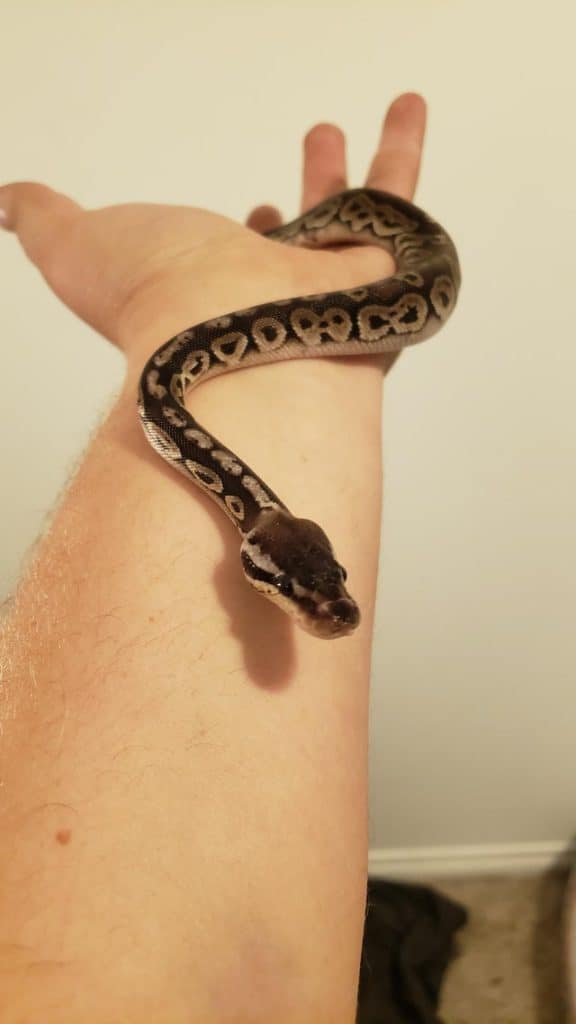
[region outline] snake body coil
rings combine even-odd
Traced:
[[[184,406],[190,388],[216,375],[255,364],[282,359],[394,352],[432,336],[446,321],[454,307],[461,282],[456,249],[446,232],[419,208],[388,193],[366,188],[346,191],[323,202],[290,223],[267,233],[267,237],[293,245],[319,247],[339,243],[361,243],[382,246],[394,256],[397,270],[392,276],[349,290],[291,298],[227,314],[186,329],[163,344],[147,362],[141,377],[137,406],[148,442],[166,461],[210,495],[232,521],[242,536],[241,555],[245,576],[254,587],[294,616],[300,625],[315,636],[329,638],[349,634],[359,623],[359,609],[345,588],[346,572],[335,559],[332,547],[322,528],[310,520],[296,518],[251,468],[196,421]]]

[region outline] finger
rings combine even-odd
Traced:
[[[252,210],[246,221],[246,226],[259,233],[264,233],[282,225],[282,217],[280,212],[276,207],[269,205],[260,205]]]
[[[69,197],[55,191],[43,184],[35,182],[16,182],[0,187],[0,208],[3,212],[2,226],[15,233],[28,256],[43,273],[47,274],[50,257],[64,224],[78,216],[82,211],[82,207]]]
[[[424,100],[418,93],[405,93],[398,97],[390,106],[385,117],[378,146],[366,179],[366,186],[387,191],[409,200],[413,197],[419,175],[426,123],[426,105]]]
[[[303,144],[302,191],[301,209],[302,213],[309,209],[324,199],[341,191],[347,187],[346,146],[346,138],[339,126],[328,123],[318,123],[306,134]]]

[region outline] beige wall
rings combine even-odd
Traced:
[[[562,843],[576,830],[573,753],[576,722],[574,397],[576,377],[574,274],[576,230],[573,43],[576,27],[572,4],[458,0],[234,3],[4,1],[2,11],[0,177],[42,179],[91,206],[133,199],[193,203],[240,218],[258,201],[278,202],[288,216],[297,213],[301,134],[317,120],[337,120],[348,132],[353,183],[360,183],[386,103],[404,88],[422,91],[431,105],[428,144],[418,201],[450,229],[459,246],[465,279],[459,309],[440,338],[405,355],[389,380],[384,412],[386,482],[379,608],[375,638],[371,763],[372,846],[410,848],[483,844]],[[121,376],[121,357],[54,300],[8,236],[0,236],[2,367],[1,397],[2,589],[10,592],[20,564]]]

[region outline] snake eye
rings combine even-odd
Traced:
[[[291,596],[293,593],[293,589],[291,577],[286,574],[280,574],[275,576],[273,582],[279,593],[285,596]]]

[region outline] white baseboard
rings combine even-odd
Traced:
[[[369,852],[369,875],[394,880],[413,880],[452,876],[457,877],[485,875],[538,874],[554,868],[569,867],[576,863],[576,846],[565,840],[543,842],[409,848],[374,849]]]

